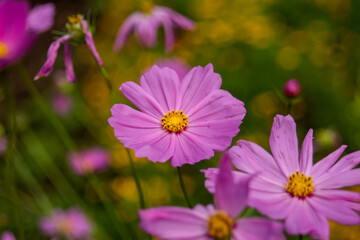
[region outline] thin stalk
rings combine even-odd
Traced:
[[[14,202],[15,206],[13,209],[14,211],[14,215],[16,224],[19,231],[20,240],[24,240],[23,218],[22,209],[20,206],[20,202],[18,194],[16,190],[16,182],[14,176],[14,167],[16,144],[16,121],[15,117],[16,109],[15,98],[12,84],[6,74],[4,72],[5,80],[5,87],[6,97],[8,100],[7,118],[8,126],[8,141],[7,150],[5,154],[6,167],[6,171],[5,173],[6,177],[6,181],[10,190],[10,194]]]
[[[299,240],[303,240],[303,235],[299,235]]]
[[[32,97],[43,113],[52,125],[61,139],[62,139],[64,143],[68,149],[75,150],[77,146],[65,128],[62,123],[53,111],[47,102],[40,93],[34,85],[33,80],[31,79],[25,66],[21,64],[19,64],[20,73],[24,82],[25,85],[30,93]]]
[[[129,149],[126,149],[127,151],[130,163],[133,175],[138,191],[139,200],[141,209],[145,209],[145,204],[144,197],[142,189],[141,184],[137,175],[137,174],[132,158],[131,154]]]
[[[291,114],[292,108],[292,100],[290,99],[289,98],[288,103],[287,110],[288,114]]]
[[[185,199],[189,208],[193,208],[192,207],[190,200],[189,200],[185,185],[183,179],[182,173],[181,172],[181,168],[179,167],[177,167],[178,175],[181,188]]]
[[[117,99],[116,92],[115,92],[110,80],[108,73],[104,66],[99,67],[100,69],[100,71],[105,80],[110,92],[112,99],[113,103],[115,104],[117,103]]]

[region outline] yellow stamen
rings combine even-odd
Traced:
[[[306,177],[303,171],[301,174],[297,169],[297,171],[289,176],[289,180],[286,186],[286,191],[292,195],[300,198],[304,198],[312,194],[314,190],[313,185],[312,176]]]
[[[5,43],[1,42],[0,43],[0,58],[4,57],[8,54],[9,50],[8,47]]]
[[[146,14],[150,14],[152,10],[153,6],[154,5],[152,1],[143,1],[141,4],[141,8],[142,12]]]
[[[211,216],[208,222],[208,232],[210,236],[217,240],[223,240],[227,238],[231,233],[231,229],[233,225],[233,223],[232,219],[228,217],[226,213],[224,211],[220,211],[216,213],[217,214]]]
[[[82,16],[84,15],[78,14],[76,15],[74,15],[68,16],[68,20],[70,24],[80,24],[84,17]]]
[[[188,124],[187,115],[184,114],[182,110],[178,111],[174,111],[174,109],[172,109],[171,113],[170,111],[166,114],[163,115],[165,116],[161,119],[162,123],[163,129],[167,130],[171,132],[176,132],[174,133],[181,132]]]

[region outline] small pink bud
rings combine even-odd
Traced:
[[[291,98],[295,98],[299,96],[301,92],[301,87],[299,83],[296,79],[289,79],[285,84],[283,89],[283,93],[284,93],[286,97]]]

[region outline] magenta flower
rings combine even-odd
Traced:
[[[78,152],[70,152],[68,157],[71,167],[76,174],[80,175],[84,175],[90,173],[99,172],[104,170],[108,168],[110,161],[110,157],[108,151],[104,149],[97,147],[93,148],[92,148]]]
[[[140,44],[146,47],[154,47],[156,43],[158,27],[163,26],[165,35],[165,50],[169,52],[172,50],[175,43],[175,33],[177,29],[183,28],[187,30],[193,30],[195,26],[194,22],[180,14],[167,7],[159,6],[153,6],[148,3],[143,4],[144,12],[136,11],[127,18],[120,28],[114,43],[114,51],[120,51],[122,47],[126,44],[131,34],[134,32]]]
[[[26,1],[8,0],[2,0],[0,3],[0,71],[10,64],[15,62],[25,55],[25,54],[30,48],[39,34],[48,30],[53,24],[53,20],[55,13],[55,8],[53,3],[39,5],[31,9],[29,5]]]
[[[286,116],[276,115],[270,137],[270,146],[273,156],[254,143],[246,141],[239,141],[237,146],[232,147],[228,152],[235,167],[244,172],[238,172],[238,177],[257,172],[259,176],[251,183],[251,191],[249,199],[249,204],[270,217],[276,219],[285,219],[285,228],[289,234],[309,234],[314,238],[329,239],[329,227],[327,218],[331,219],[342,224],[351,225],[360,224],[360,217],[356,211],[360,211],[360,204],[354,201],[360,201],[360,194],[345,190],[339,190],[339,188],[360,184],[360,169],[353,169],[360,161],[360,151],[345,156],[335,163],[347,146],[341,147],[317,163],[313,166],[313,130],[310,129],[303,142],[300,154],[298,154],[298,145],[295,122],[290,115]],[[211,188],[214,183],[214,177],[209,177],[207,186]]]
[[[2,240],[16,240],[16,239],[13,233],[9,232],[4,232],[3,234],[2,232],[1,239]]]
[[[51,104],[53,109],[56,114],[63,117],[68,115],[71,111],[73,102],[71,97],[65,94],[59,93],[52,95]]]
[[[38,73],[35,77],[35,80],[39,79],[39,78],[48,76],[51,72],[56,59],[58,50],[63,43],[64,47],[64,62],[66,70],[66,75],[69,82],[75,82],[75,75],[72,61],[71,57],[70,46],[71,42],[77,43],[79,42],[83,44],[84,40],[88,47],[99,66],[103,66],[103,62],[98,53],[95,46],[92,35],[88,25],[88,21],[84,20],[82,15],[78,14],[77,16],[68,17],[69,22],[66,26],[68,33],[60,37],[51,44],[48,50],[47,57],[46,61]]]
[[[301,92],[301,87],[299,83],[296,79],[289,79],[285,84],[283,90],[284,95],[289,98],[295,98],[299,96]]]
[[[62,236],[69,240],[77,240],[90,239],[91,234],[92,230],[92,226],[86,215],[79,209],[75,208],[71,208],[66,211],[57,210],[53,211],[51,215],[47,217],[42,218],[39,223],[40,228],[44,234],[50,237]]]
[[[140,227],[146,232],[162,239],[175,240],[191,239],[198,240],[227,239],[231,236],[230,240],[251,239],[255,240],[260,239],[284,239],[282,232],[282,224],[265,219],[256,217],[239,219],[238,215],[242,212],[246,205],[249,189],[249,183],[253,178],[248,176],[240,180],[235,181],[232,174],[230,164],[227,157],[224,157],[220,164],[220,170],[216,180],[214,199],[215,205],[197,205],[192,209],[180,207],[158,207],[139,211],[140,221]]]
[[[231,143],[232,139],[239,131],[239,127],[246,112],[243,103],[232,96],[226,91],[220,89],[222,79],[219,74],[213,72],[213,64],[208,64],[205,68],[195,67],[180,81],[175,71],[169,68],[160,68],[155,65],[140,78],[140,86],[132,82],[126,82],[119,88],[123,93],[140,111],[135,110],[123,104],[117,104],[112,107],[112,116],[109,120],[109,124],[114,128],[116,137],[128,148],[134,149],[137,157],[145,157],[154,162],[164,162],[171,158],[171,166],[180,166],[186,163],[193,164],[204,159],[208,159],[214,155],[214,151],[224,151]]]
[[[169,58],[167,59],[160,59],[156,61],[156,65],[160,67],[160,68],[167,67],[173,69],[178,75],[180,82],[190,70],[190,66],[187,64],[182,60],[178,58]]]

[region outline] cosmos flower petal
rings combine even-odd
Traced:
[[[54,21],[55,9],[55,5],[51,3],[47,3],[49,4],[45,4],[39,5],[33,8],[29,13],[27,17],[26,26],[26,27],[32,31],[37,33],[41,33],[46,31],[50,29],[52,26]]]
[[[88,26],[88,22],[86,20],[82,20],[81,23],[83,30],[83,31],[85,35],[85,41],[93,56],[97,62],[99,66],[103,66],[103,62],[98,53],[96,49],[92,34]]]
[[[263,218],[258,218],[254,217],[252,218],[245,218],[237,220],[235,226],[232,230],[232,240],[240,240],[244,239],[259,240],[265,239],[272,240],[286,240],[282,232],[283,231],[283,227],[281,223],[274,222]]]
[[[22,41],[22,35],[24,34],[24,30],[26,25],[26,18],[28,13],[29,7],[28,3],[26,2],[8,0],[0,1],[0,38],[2,42],[16,46],[21,39]],[[8,30],[11,29],[11,31]]]
[[[300,167],[299,171],[305,173],[305,175],[309,175],[313,164],[313,131],[311,128],[304,139],[301,150],[300,155],[300,159],[299,161]]]
[[[140,13],[138,12],[136,12],[126,19],[120,28],[118,32],[114,43],[113,50],[116,52],[120,51],[126,43],[128,40],[131,34],[134,30],[134,28],[136,24],[140,18]]]
[[[339,202],[335,200],[331,200],[325,199],[315,196],[313,197],[312,197],[307,200],[315,210],[328,218],[329,218],[341,224],[352,225],[360,224],[360,216],[349,207],[342,205],[344,204],[339,204]]]
[[[186,17],[176,12],[169,8],[163,7],[161,8],[168,13],[170,18],[178,27],[183,28],[188,30],[192,30],[195,28],[195,24],[193,21]]]
[[[285,227],[287,232],[294,235],[298,235],[302,234],[303,235],[309,233],[312,228],[313,228],[310,214],[311,214],[312,210],[311,207],[307,201],[303,201],[295,199],[290,213],[286,219],[285,222]]]
[[[357,166],[360,162],[360,151],[356,151],[341,158],[337,163],[332,166],[328,172],[329,173],[333,173],[344,172],[352,169]]]
[[[64,60],[66,71],[66,75],[69,82],[74,82],[75,80],[75,75],[72,61],[71,57],[70,42],[65,42],[64,45]]]
[[[287,177],[279,169],[275,161],[271,155],[257,144],[247,141],[241,140],[237,142],[237,146],[232,147],[229,151],[229,155],[232,160],[232,162],[236,168],[242,171],[246,172],[250,174],[260,171],[271,179],[275,180],[277,182],[282,182],[287,181]]]
[[[215,90],[220,88],[222,81],[220,75],[214,72],[212,64],[208,64],[205,68],[201,67],[202,66],[195,67],[187,74],[186,74],[184,78],[181,82],[181,92],[182,100],[181,107],[184,112],[185,113],[189,112],[190,109],[196,105],[203,99],[211,92]]]
[[[51,72],[56,59],[58,50],[61,44],[62,44],[69,41],[70,40],[72,36],[67,34],[57,39],[56,41],[52,42],[48,50],[47,55],[47,59],[46,61],[38,73],[35,77],[35,80],[39,79],[39,78],[48,76]]]
[[[179,207],[157,207],[152,209],[140,210],[139,213],[140,223],[140,227],[145,231],[158,238],[165,239],[173,240],[186,239],[201,239],[205,236],[207,236],[207,221],[204,217],[202,213],[198,213],[195,209],[190,209]]]
[[[273,154],[274,158],[277,163],[279,167],[284,173],[287,177],[299,169],[299,163],[298,146],[298,142],[296,132],[296,125],[293,119],[290,115],[286,116],[277,115],[274,119],[270,137],[270,147]]]
[[[339,158],[347,146],[345,144],[338,149],[330,154],[326,157],[318,162],[312,167],[311,171],[311,175],[312,175],[314,179],[316,179],[320,177],[330,169],[333,165]]]
[[[336,200],[343,200],[356,201],[360,201],[360,193],[356,192],[349,191],[343,190],[325,189],[320,189],[316,191],[316,194],[321,197],[324,198]]]
[[[344,187],[349,186],[359,185],[360,183],[360,169],[355,169],[349,171],[337,173],[324,174],[321,178],[317,179],[315,179],[315,183],[319,188],[326,189],[332,189]]]
[[[174,154],[171,161],[171,165],[174,167],[180,166],[186,163],[189,164],[193,164],[200,161],[204,159],[208,159],[214,155],[214,153],[210,146],[205,142],[200,139],[196,136],[186,131],[182,131],[180,135],[175,135],[176,139],[176,146]]]
[[[140,82],[141,87],[148,93],[161,105],[162,109],[168,109],[171,111],[172,109],[179,110],[180,102],[180,98],[178,92],[180,85],[179,81],[178,76],[175,71],[167,67],[161,68],[155,65],[146,73],[141,77]]]
[[[160,24],[160,23],[159,19],[153,17],[143,16],[142,15],[142,20],[138,21],[137,26],[135,29],[135,33],[141,45],[143,45],[146,47],[151,47],[155,46],[157,37],[157,30]]]
[[[216,208],[226,212],[230,217],[235,218],[243,210],[246,205],[249,193],[249,185],[251,177],[246,178],[242,179],[235,183],[232,173],[231,168],[230,161],[226,153],[222,158],[220,162],[219,170],[217,178],[216,177],[215,188],[214,200]]]
[[[161,123],[161,119],[164,115],[165,111],[157,101],[147,92],[141,87],[135,83],[131,82],[126,82],[121,85],[120,90],[131,102],[143,112],[148,114],[156,119]]]
[[[216,180],[219,170],[218,168],[207,168],[209,169],[204,169],[200,170],[204,175],[206,179],[205,182],[205,187],[210,193],[214,194],[215,192],[215,186]],[[244,181],[249,177],[248,174],[243,173],[238,171],[232,171],[232,175],[234,179],[235,184],[236,183],[240,181]]]
[[[165,51],[167,52],[171,52],[174,46],[175,42],[175,35],[172,22],[167,18],[162,18],[162,20],[161,21],[164,28],[165,38]]]

